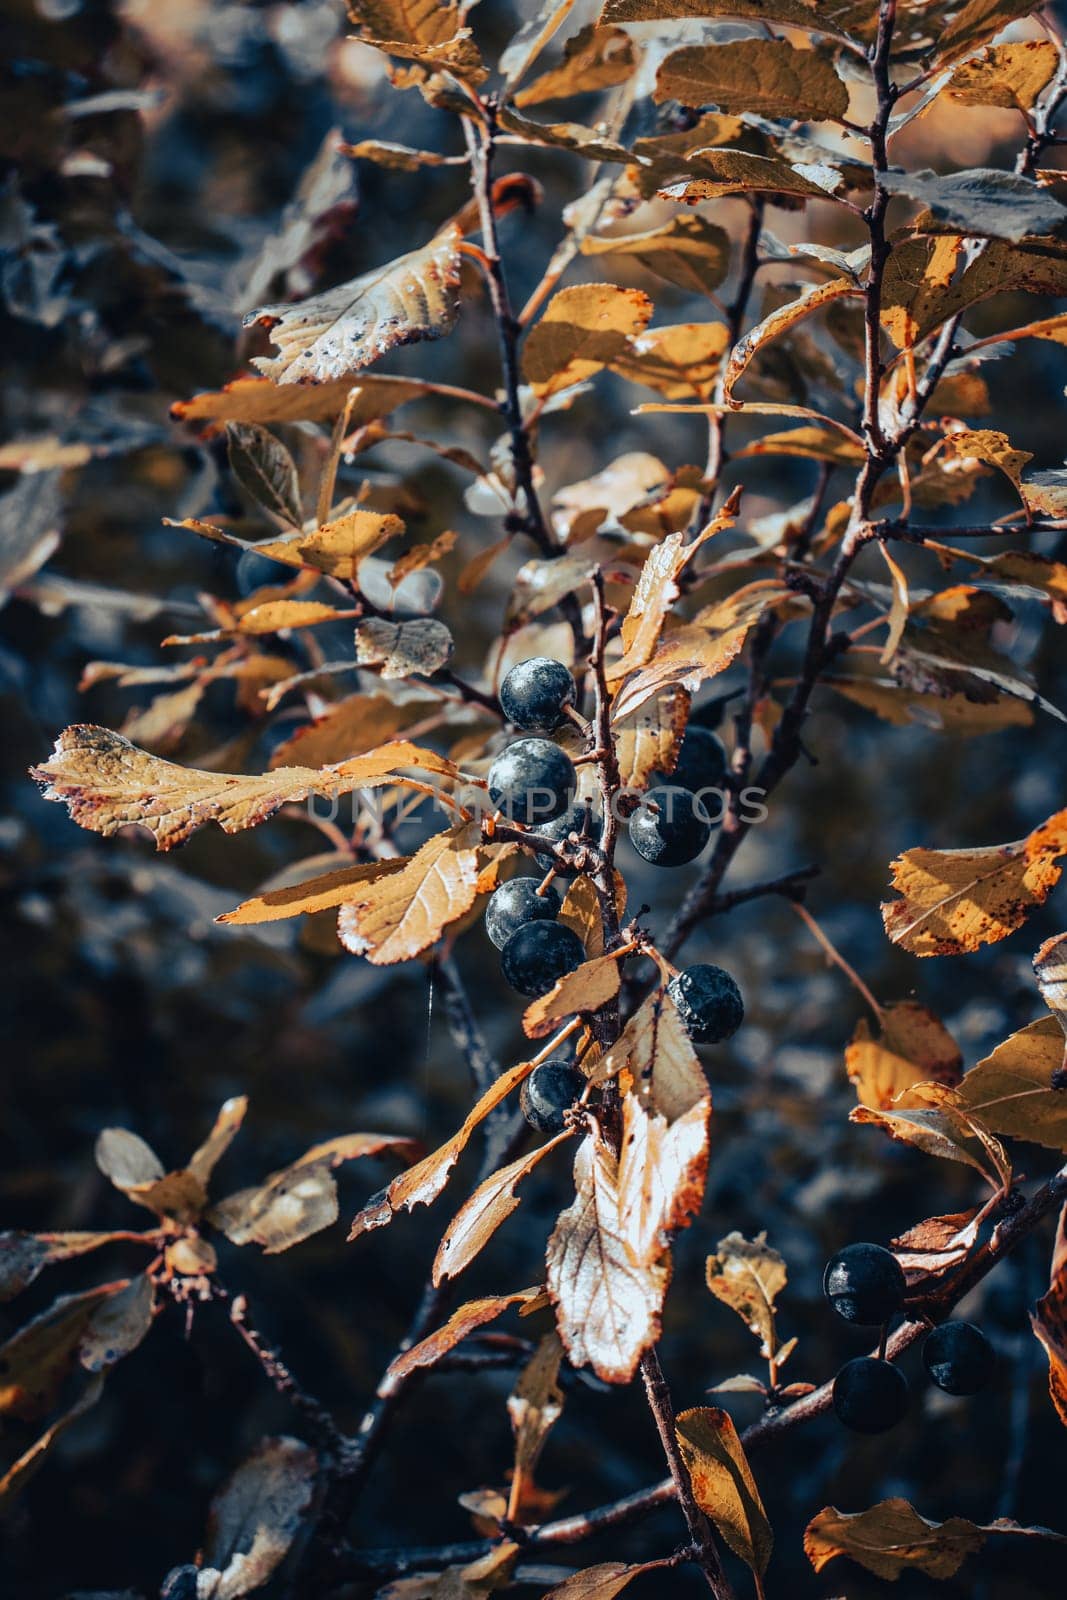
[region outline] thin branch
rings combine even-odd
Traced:
[[[675,1428],[675,1413],[669,1389],[654,1345],[642,1357],[640,1369],[648,1400],[670,1470],[671,1480],[693,1542],[694,1559],[703,1572],[711,1593],[719,1600],[733,1600],[733,1590],[724,1570],[707,1518],[696,1503],[688,1468],[679,1449]]]

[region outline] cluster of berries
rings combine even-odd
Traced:
[[[824,1293],[839,1317],[855,1326],[884,1327],[903,1304],[906,1287],[905,1276],[895,1256],[886,1248],[870,1243],[856,1243],[844,1248],[829,1261],[824,1276]],[[887,1430],[900,1421],[907,1407],[908,1385],[903,1373],[892,1363],[882,1358],[862,1357],[846,1362],[833,1383],[833,1407],[840,1420],[855,1431],[872,1434]],[[996,1362],[994,1350],[981,1330],[969,1323],[951,1320],[933,1328],[924,1341],[922,1356],[927,1373],[935,1386],[952,1395],[969,1396],[978,1393],[992,1378]]]
[[[539,997],[586,958],[582,942],[573,930],[558,920],[563,902],[553,883],[519,876],[500,885],[491,896],[485,918],[487,934],[501,953],[502,972],[507,983],[523,996]],[[575,802],[576,774],[571,760],[558,745],[543,736],[517,739],[494,761],[487,779],[492,804],[508,819],[532,827],[539,837],[559,844],[569,840],[576,850],[588,834],[590,808]],[[693,809],[695,792],[715,787],[726,771],[726,751],[712,731],[694,725],[685,735],[674,779],[651,790],[629,823],[631,843],[646,860],[676,866],[694,858],[707,842],[711,827]],[[553,731],[578,699],[574,679],[562,662],[536,657],[512,668],[501,685],[500,702],[507,720],[525,732],[544,734]],[[715,965],[697,964],[678,972],[667,988],[694,1043],[719,1043],[735,1034],[745,1015],[741,993],[730,974]],[[538,1066],[523,1085],[522,1108],[530,1124],[546,1134],[561,1131],[566,1113],[586,1088],[585,1075],[564,1059],[552,1059]],[[566,879],[582,869],[541,852],[534,857],[542,872]]]

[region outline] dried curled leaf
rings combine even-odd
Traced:
[[[380,1134],[344,1135],[312,1148],[296,1161],[267,1178],[263,1184],[241,1190],[220,1201],[209,1213],[209,1220],[236,1245],[259,1244],[267,1255],[282,1252],[337,1221],[338,1197],[332,1170],[344,1162],[375,1155],[387,1150],[408,1158],[418,1149],[415,1141],[403,1137]]]
[[[268,329],[278,354],[254,359],[256,367],[274,382],[283,384],[332,382],[356,373],[396,347],[442,336],[452,330],[458,311],[460,229],[454,223],[424,246],[340,286],[294,304],[269,305],[249,314],[243,321]]]
[[[696,1502],[718,1529],[727,1545],[760,1577],[765,1573],[773,1546],[773,1534],[740,1439],[730,1415],[722,1409],[701,1407],[681,1412],[676,1419],[676,1436],[689,1473]]]
[[[843,1554],[882,1578],[895,1580],[906,1570],[917,1570],[937,1579],[954,1576],[968,1556],[983,1547],[985,1534],[965,1518],[953,1517],[940,1524],[926,1520],[902,1497],[884,1501],[859,1514],[843,1513],[832,1507],[825,1508],[808,1524],[804,1536],[804,1550],[817,1573],[831,1561]]]
[[[908,849],[892,863],[892,885],[901,898],[882,904],[883,927],[891,940],[916,956],[953,955],[970,952],[1006,937],[1024,922],[1032,910],[1043,903],[1061,875],[1060,858],[1067,853],[1067,811],[1055,814],[1025,838],[1009,844],[969,850]]]
[[[513,95],[513,104],[520,109],[581,93],[589,93],[626,81],[632,73],[636,64],[634,44],[623,29],[591,25],[582,29],[565,42],[563,57],[559,65],[543,73],[533,82]]]
[[[760,1342],[761,1354],[767,1359],[776,1353],[775,1302],[788,1280],[785,1259],[767,1244],[765,1232],[750,1241],[735,1230],[719,1241],[715,1255],[709,1256],[706,1263],[706,1283],[712,1294],[737,1313]]]
[[[46,1266],[92,1252],[113,1241],[121,1240],[123,1235],[110,1232],[66,1232],[37,1234],[18,1230],[0,1232],[0,1303],[12,1299],[33,1283]]]
[[[229,834],[260,824],[285,804],[316,795],[335,797],[361,789],[401,782],[405,768],[455,780],[458,769],[431,751],[400,740],[336,766],[318,769],[290,767],[259,775],[236,775],[183,767],[149,754],[115,732],[94,725],[73,725],[61,734],[49,761],[32,770],[32,776],[43,786],[44,798],[65,803],[73,820],[86,829],[109,836],[127,825],[140,825],[152,832],[159,850],[170,850],[212,820]]]
[[[908,1104],[880,1111],[860,1104],[850,1114],[850,1122],[880,1126],[891,1138],[911,1145],[926,1154],[968,1165],[979,1171],[995,1191],[1007,1190],[1011,1179],[1011,1163],[1003,1146],[982,1120],[961,1108],[956,1091],[931,1082],[914,1088],[907,1097]]]
[[[724,380],[724,394],[728,402],[732,399],[733,389],[755,356],[768,344],[817,311],[843,297],[857,296],[860,292],[853,278],[847,276],[834,278],[805,290],[799,297],[776,308],[758,323],[735,345],[727,364]]]
[[[454,640],[446,624],[432,618],[419,618],[398,623],[379,618],[369,618],[360,623],[356,631],[356,652],[358,665],[379,668],[382,679],[395,680],[413,676],[430,677],[448,662],[454,650]]]
[[[1030,1317],[1033,1332],[1045,1351],[1049,1364],[1049,1389],[1052,1402],[1063,1425],[1067,1428],[1067,1207],[1060,1214],[1051,1266],[1049,1290],[1038,1301]]]
[[[285,1436],[265,1439],[240,1465],[212,1501],[202,1567],[197,1580],[197,1600],[236,1600],[265,1584],[280,1565],[298,1533],[311,1503],[318,1465],[315,1451],[299,1441]]]

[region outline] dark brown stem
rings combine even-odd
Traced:
[[[642,1358],[640,1368],[648,1401],[670,1471],[670,1478],[693,1543],[693,1558],[702,1570],[710,1590],[717,1600],[733,1600],[733,1590],[724,1570],[706,1517],[696,1502],[688,1469],[679,1449],[675,1428],[675,1416],[671,1395],[654,1345]]]

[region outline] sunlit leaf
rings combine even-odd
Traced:
[[[560,978],[545,995],[531,1002],[523,1015],[523,1028],[529,1038],[543,1037],[569,1016],[579,1013],[590,1014],[597,1012],[617,996],[621,982],[619,961],[613,955],[600,955],[584,962],[576,969]]]
[[[387,1387],[405,1381],[413,1371],[433,1365],[477,1329],[501,1316],[512,1306],[529,1304],[538,1297],[540,1290],[528,1289],[514,1294],[492,1296],[468,1302],[458,1308],[441,1327],[416,1344],[401,1352],[390,1365],[383,1379],[383,1386]]]
[[[681,1412],[676,1419],[676,1437],[692,1483],[694,1498],[722,1535],[725,1542],[758,1575],[765,1573],[773,1545],[772,1531],[740,1439],[728,1413],[720,1409],[703,1407]]]
[[[618,28],[588,25],[565,42],[562,61],[513,95],[513,103],[519,108],[600,90],[626,81],[634,71],[636,60],[633,42],[625,31]]]
[[[919,1571],[935,1578],[952,1578],[967,1558],[983,1546],[985,1535],[972,1523],[956,1516],[940,1524],[921,1517],[905,1499],[895,1498],[881,1502],[863,1513],[844,1513],[828,1506],[809,1523],[804,1534],[804,1549],[817,1573],[835,1558],[844,1555],[883,1579],[897,1579],[906,1571]]]
[[[276,383],[324,383],[353,375],[396,347],[442,336],[451,330],[458,311],[459,253],[460,230],[454,224],[424,246],[336,288],[294,304],[269,305],[249,314],[244,321],[267,329],[278,354],[254,359],[259,370]]]
[[[964,1076],[957,1092],[960,1106],[1002,1136],[1018,1138],[1067,1153],[1067,1094],[1053,1083],[1064,1062],[1064,1033],[1058,1018],[1045,1015],[1009,1037]]]
[[[399,871],[393,870],[362,882],[357,891],[345,899],[339,912],[338,931],[344,947],[379,966],[412,959],[435,942],[446,928],[470,909],[482,888],[480,879],[495,850],[482,844],[479,822],[462,823],[430,837]]]
[[[706,1263],[706,1283],[712,1294],[737,1313],[760,1342],[761,1354],[767,1359],[776,1352],[775,1301],[788,1280],[785,1259],[766,1243],[766,1233],[761,1233],[752,1241],[735,1231],[720,1240],[714,1255],[708,1257]]]
[[[318,769],[291,767],[260,775],[236,775],[183,767],[144,752],[113,731],[88,725],[75,725],[61,733],[50,761],[32,770],[47,799],[64,802],[78,825],[108,836],[133,823],[144,827],[154,835],[158,849],[166,850],[182,843],[208,821],[216,821],[225,832],[233,833],[263,822],[286,803],[304,800],[311,794],[335,797],[358,790],[398,782],[405,768],[454,779],[457,769],[433,752],[400,740],[335,766]]]
[[[1031,39],[1017,42],[990,46],[958,67],[953,74],[946,91],[950,97],[968,105],[1001,107],[1029,111],[1054,76],[1058,63],[1056,46],[1049,39]]]
[[[571,1136],[570,1130],[565,1130],[544,1144],[526,1153],[493,1174],[478,1187],[457,1213],[441,1238],[433,1265],[432,1278],[435,1285],[456,1276],[466,1268],[520,1203],[514,1187],[553,1149]]]
[[[561,290],[552,300],[526,340],[523,355],[523,375],[537,394],[545,396],[585,380],[610,363],[625,347],[626,340],[644,329],[652,314],[652,303],[641,291],[604,284],[584,284]]]
[[[861,1104],[877,1109],[891,1109],[915,1083],[937,1080],[951,1087],[959,1083],[962,1064],[961,1051],[952,1036],[933,1012],[918,1002],[908,999],[882,1008],[877,1037],[873,1036],[868,1022],[862,1018],[845,1053],[846,1068]]]
[[[1067,851],[1067,812],[1057,813],[1023,839],[1006,845],[954,850],[910,849],[892,862],[892,886],[901,897],[882,905],[883,922],[889,938],[915,956],[962,954],[1003,939],[1020,926],[1035,907],[1043,903],[1061,875],[1060,860]]]
[[[658,70],[654,95],[657,101],[676,99],[686,106],[715,105],[720,111],[762,114],[769,117],[786,116],[798,120],[822,120],[844,116],[848,107],[848,88],[835,71],[832,56],[817,49],[803,50],[778,39],[748,39],[725,44],[687,46],[668,55]]]
[[[556,1308],[558,1330],[574,1366],[589,1365],[607,1382],[629,1383],[642,1354],[658,1338],[661,1310],[670,1276],[670,1236],[688,1223],[701,1201],[707,1162],[707,1113],[710,1101],[702,1101],[671,1124],[661,1112],[648,1112],[634,1094],[624,1097],[621,1154],[618,1158],[595,1129],[582,1141],[574,1160],[575,1202],[560,1215],[547,1250],[548,1287]]]
[[[649,329],[627,341],[625,347],[609,362],[609,369],[629,381],[657,391],[670,399],[710,399],[721,374],[722,359],[730,334],[724,323],[686,323]]]

